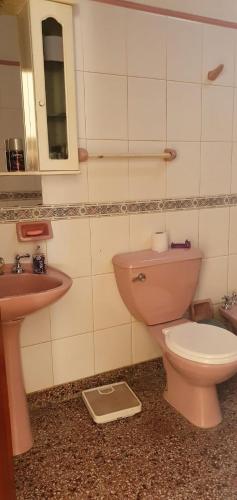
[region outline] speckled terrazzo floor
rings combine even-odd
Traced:
[[[165,381],[161,360],[150,362],[71,384],[30,396],[31,416],[35,441],[33,449],[24,455],[15,459],[17,495],[18,500],[71,499],[141,500],[237,500],[237,376],[220,386],[220,397],[224,420],[217,428],[210,430],[202,430],[194,427],[177,414],[163,399],[162,394]],[[142,413],[130,418],[98,426],[90,418],[80,395],[81,389],[118,380],[127,380],[142,402],[143,406]]]

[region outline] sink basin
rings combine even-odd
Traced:
[[[47,274],[38,275],[36,274],[32,274],[31,266],[24,265],[25,272],[22,274],[12,274],[11,269],[13,265],[7,265],[5,274],[0,277],[0,305],[2,321],[12,320],[23,317],[44,307],[49,305],[65,294],[68,289],[70,288],[72,281],[67,275],[53,268],[48,268]]]
[[[70,277],[58,270],[49,267],[47,274],[40,275],[32,274],[32,270],[30,265],[24,265],[25,272],[22,274],[11,274],[12,264],[5,265],[5,274],[0,277],[0,297],[1,325],[3,340],[5,358],[8,392],[12,436],[13,454],[16,455],[26,452],[32,447],[33,442],[24,384],[22,369],[20,349],[20,341],[19,337],[21,325],[25,316],[53,303],[65,294],[72,285],[72,281]]]

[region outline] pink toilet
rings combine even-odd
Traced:
[[[237,372],[237,336],[226,330],[215,326],[195,323],[187,320],[183,317],[192,301],[197,285],[201,263],[202,255],[199,249],[173,249],[160,253],[150,250],[139,251],[115,255],[113,261],[118,288],[124,302],[133,316],[148,326],[150,332],[160,345],[167,377],[167,386],[164,393],[165,399],[190,422],[199,427],[208,428],[218,425],[222,419],[216,388],[216,384],[225,381]]]

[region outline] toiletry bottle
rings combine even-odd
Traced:
[[[24,154],[23,147],[23,143],[22,139],[16,138],[11,138],[8,140],[9,156],[10,171],[24,171],[25,169]]]
[[[47,272],[47,268],[45,260],[45,256],[41,251],[40,246],[37,246],[35,253],[33,255],[33,261],[32,265],[33,269],[33,273],[38,274],[43,274]]]

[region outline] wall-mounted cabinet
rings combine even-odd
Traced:
[[[27,170],[39,173],[75,173],[79,171],[77,136],[76,98],[75,87],[72,6],[46,0],[28,0],[23,7],[18,15],[20,42],[24,115],[25,119],[25,153]]]

